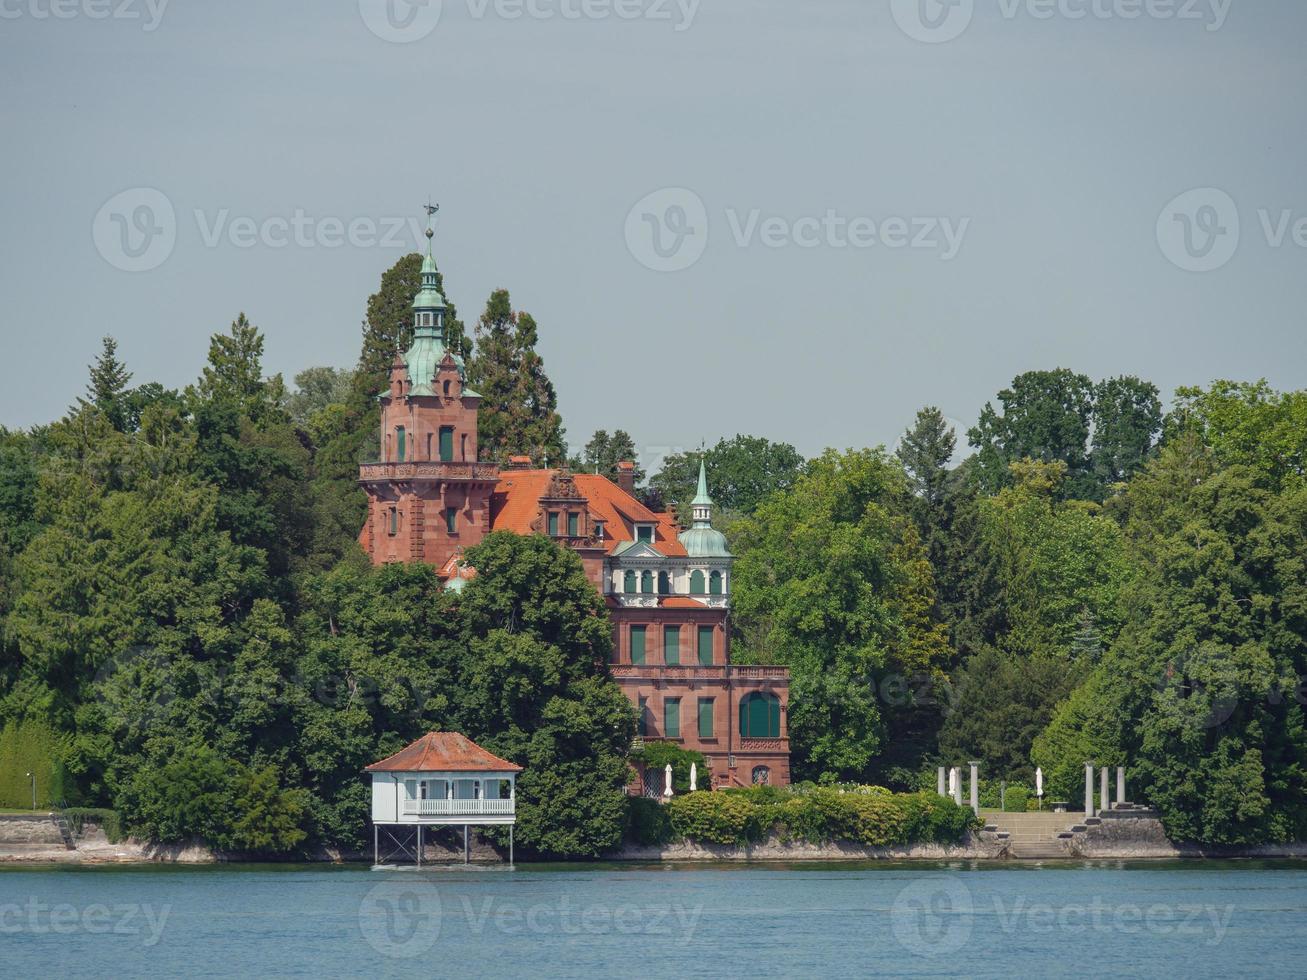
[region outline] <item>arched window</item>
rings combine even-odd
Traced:
[[[696,569],[691,573],[690,582],[690,591],[692,595],[701,595],[705,594],[705,581],[703,571]]]
[[[709,593],[712,595],[722,595],[722,576],[720,572],[715,570],[710,573],[709,580]]]
[[[770,771],[768,767],[764,766],[756,766],[752,771],[752,783],[755,785],[769,785],[770,775]]]
[[[635,594],[637,586],[637,578],[634,570],[627,570],[624,575],[624,592],[628,594]]]
[[[661,570],[658,574],[658,593],[661,595],[667,595],[671,593],[670,577],[668,573]]]
[[[780,738],[780,700],[773,695],[760,692],[754,692],[744,697],[740,703],[740,737],[757,738]]]
[[[646,570],[641,574],[641,592],[644,594],[652,594],[654,589],[654,579],[652,571]]]

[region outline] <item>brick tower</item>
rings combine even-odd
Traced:
[[[421,271],[421,287],[414,300],[414,340],[408,351],[396,357],[390,371],[388,391],[381,396],[380,460],[360,466],[360,482],[369,497],[368,519],[358,539],[374,563],[424,561],[442,567],[452,555],[481,541],[490,528],[490,498],[500,474],[496,465],[477,462],[477,419],[480,396],[465,385],[465,365],[444,343],[446,304],[437,284],[438,272],[431,250],[432,229],[427,228],[428,248]]]

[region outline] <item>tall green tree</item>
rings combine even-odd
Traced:
[[[1101,381],[1094,387],[1093,432],[1090,454],[1092,475],[1105,488],[1126,481],[1143,466],[1155,451],[1163,420],[1162,406],[1156,386],[1132,376],[1122,376]]]
[[[613,482],[617,482],[617,463],[625,461],[635,462],[634,480],[637,485],[643,483],[647,474],[639,464],[639,454],[633,439],[626,431],[619,429],[610,434],[605,430],[597,430],[586,444],[582,455],[573,457],[571,461],[572,468],[579,471],[603,475]]]
[[[927,406],[917,413],[913,426],[905,432],[896,452],[910,478],[913,492],[933,508],[943,503],[949,478],[950,464],[956,448],[956,434],[938,408]]]
[[[987,402],[976,425],[968,433],[969,442],[977,451],[977,474],[984,489],[992,494],[1010,483],[1009,465],[1027,458],[1046,463],[1063,462],[1068,469],[1063,490],[1070,496],[1097,496],[1097,488],[1089,473],[1088,445],[1093,404],[1094,385],[1088,377],[1060,368],[1052,371],[1031,371],[1017,376],[1010,387],[998,393],[1001,411]]]
[[[515,455],[528,456],[538,464],[560,465],[567,457],[555,389],[545,373],[543,360],[535,350],[539,333],[533,317],[513,310],[508,290],[499,289],[491,294],[476,330],[476,352],[468,367],[469,383],[483,398],[478,419],[478,441],[481,458],[500,461]]]
[[[804,459],[790,444],[772,442],[764,438],[738,434],[730,439],[720,439],[716,445],[703,451],[672,454],[664,459],[659,473],[649,483],[667,504],[675,504],[683,521],[688,522],[691,512],[690,503],[695,494],[700,461],[705,465],[711,494],[719,510],[726,514],[751,514],[773,494],[792,489],[803,471]]]
[[[90,365],[90,377],[87,388],[86,402],[93,405],[103,413],[117,431],[128,431],[131,420],[131,414],[127,399],[128,385],[132,377],[125,364],[117,358],[117,342],[110,335],[102,339],[102,349],[94,364]]]

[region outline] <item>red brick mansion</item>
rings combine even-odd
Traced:
[[[712,505],[702,468],[691,528],[682,531],[672,514],[651,511],[634,496],[632,464],[619,465],[619,482],[563,469],[533,469],[529,459],[514,458],[502,465],[478,460],[477,419],[481,397],[466,386],[464,366],[444,345],[445,301],[436,284],[436,265],[429,252],[422,267],[422,285],[413,303],[415,334],[411,348],[392,363],[389,391],[381,397],[381,460],[362,465],[359,480],[369,496],[369,513],[359,541],[374,563],[425,561],[442,569],[449,587],[461,588],[472,571],[460,563],[461,554],[493,530],[544,534],[576,552],[609,607],[615,630],[612,675],[640,711],[640,735],[647,740],[670,740],[708,756],[713,786],[789,783],[787,722],[788,668],[731,665],[728,623],[732,560],[723,535],[712,527]],[[650,773],[645,791],[657,791],[661,775]]]

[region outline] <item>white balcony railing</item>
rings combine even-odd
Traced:
[[[515,815],[515,799],[406,799],[401,801],[402,813],[406,815],[425,816],[475,816],[486,815],[509,816]]]

